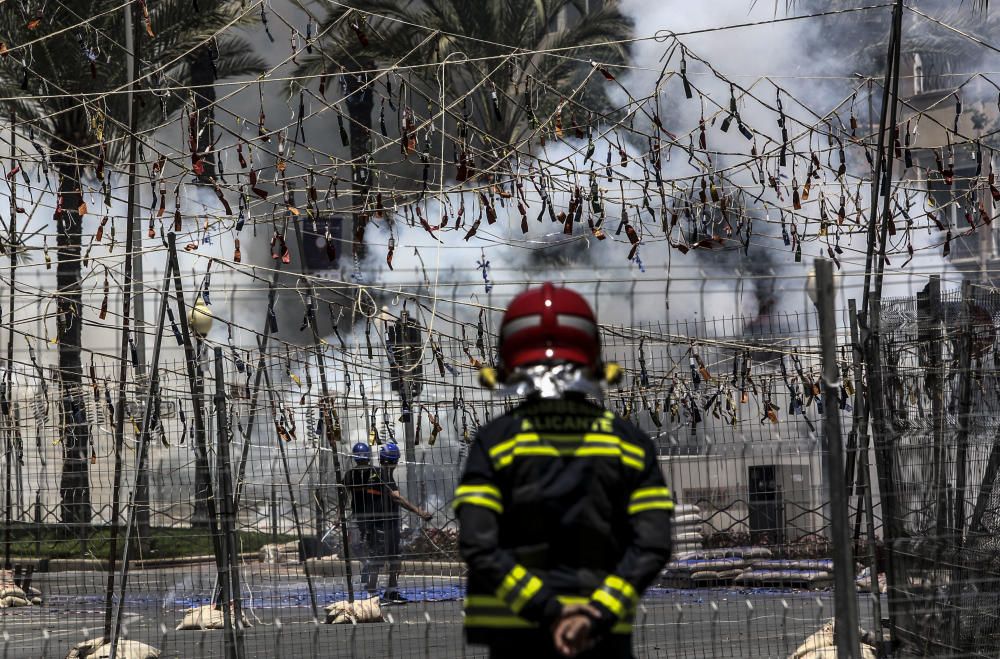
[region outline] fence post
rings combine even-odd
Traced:
[[[218,482],[217,489],[220,499],[219,512],[225,568],[222,573],[224,579],[222,583],[224,600],[228,588],[228,602],[223,601],[224,618],[227,626],[226,633],[232,636],[233,656],[238,659],[244,656],[243,648],[241,595],[235,534],[235,512],[233,504],[232,487],[230,468],[230,447],[229,443],[222,347],[214,347],[214,358],[215,393],[214,400],[217,422],[217,466],[216,475]]]
[[[33,513],[33,520],[35,543],[35,551],[37,556],[41,557],[42,515],[42,505],[41,501],[40,490],[36,490],[36,494]]]
[[[305,280],[308,298],[307,313],[307,321],[312,333],[321,386],[322,401],[320,408],[334,469],[335,484],[337,495],[338,523],[340,527],[348,601],[353,603],[354,597],[351,549],[346,516],[347,497],[339,455],[333,417],[333,398],[330,394],[325,364],[325,343],[319,337],[315,313],[316,297],[312,284],[309,280]],[[301,230],[297,222],[295,228],[301,242]],[[317,609],[314,604],[314,614]]]
[[[139,440],[136,452],[136,474],[129,500],[127,520],[124,532],[120,573],[118,581],[119,595],[116,608],[113,601],[114,581],[114,541],[109,559],[108,576],[105,604],[104,638],[110,645],[110,659],[116,659],[118,644],[123,633],[122,617],[127,589],[131,533],[136,526],[138,506],[144,504],[137,499],[140,475],[144,468],[154,416],[158,418],[159,410],[154,405],[159,397],[159,362],[169,296],[169,281],[171,275],[179,276],[176,260],[172,259],[166,268],[160,294],[149,375],[147,379]],[[124,377],[119,387],[119,406],[116,412],[116,443],[122,441],[123,429],[125,410]],[[168,245],[175,250],[175,236],[172,232],[168,236]],[[112,535],[116,537],[117,524],[112,523]],[[116,447],[116,461],[120,458],[119,443]],[[123,346],[128,344],[123,337]]]
[[[951,622],[953,633],[952,648],[961,649],[961,631],[960,600],[962,596],[963,566],[961,553],[964,545],[967,467],[967,455],[971,407],[972,385],[974,377],[972,370],[972,354],[974,347],[972,321],[971,317],[973,302],[971,284],[970,280],[963,280],[961,291],[959,348],[958,363],[959,374],[958,429],[956,439],[954,500],[952,534],[952,549],[955,555],[953,563],[949,597],[953,615]]]
[[[859,656],[860,644],[858,628],[858,610],[855,583],[854,565],[849,527],[846,483],[843,478],[844,468],[839,400],[840,370],[837,361],[837,347],[835,305],[836,294],[831,262],[818,258],[815,262],[817,296],[822,354],[824,410],[822,435],[828,456],[827,461],[832,533],[835,587],[835,637],[838,657],[855,659]]]
[[[278,505],[277,500],[276,485],[272,479],[270,486],[270,522],[272,538],[272,544],[278,544]]]
[[[282,465],[289,498],[295,532],[297,537],[303,571],[305,577],[310,598],[311,609],[314,621],[318,619],[318,607],[315,590],[310,571],[306,546],[304,542],[296,497],[294,491],[294,487],[289,467],[285,445],[285,439],[277,435],[276,440]],[[275,395],[271,381],[269,372],[266,368],[263,373],[263,383],[266,390],[272,414],[277,415],[278,406],[275,400]]]
[[[867,417],[865,383],[863,375],[863,357],[855,299],[850,299],[849,305],[855,386],[854,411],[854,426],[859,435],[857,442],[857,466],[858,488],[861,494],[858,506],[858,520],[863,512],[866,518],[867,542],[867,558],[872,581],[871,592],[873,627],[877,635],[877,647],[881,648],[882,640],[881,589],[878,577],[879,569],[876,554],[876,538],[869,456],[869,438],[866,420]],[[855,532],[854,539],[860,538],[860,532]]]

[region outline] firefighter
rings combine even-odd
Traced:
[[[468,642],[488,645],[493,659],[509,657],[631,657],[631,625],[640,596],[670,557],[673,502],[661,473],[653,443],[644,432],[586,398],[600,396],[600,383],[614,378],[617,366],[601,364],[598,324],[586,300],[573,291],[547,283],[518,295],[508,306],[500,329],[498,370],[484,370],[481,380],[488,386],[504,385],[505,393],[525,396],[524,403],[480,429],[473,443],[453,503],[460,523],[459,550],[469,569],[464,625]]]
[[[378,470],[371,465],[371,448],[367,443],[357,442],[351,450],[356,465],[345,475],[345,485],[350,495],[354,521],[358,526],[364,551],[361,575],[362,586],[367,590],[369,597],[378,597],[378,575],[385,562],[389,561],[389,582],[385,595],[380,599],[384,603],[402,603],[406,601],[398,591],[398,576],[400,564],[400,506],[428,521],[432,515],[414,505],[400,494],[388,463],[395,465],[399,458],[399,447],[391,443],[379,451],[383,463]]]

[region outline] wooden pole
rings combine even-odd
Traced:
[[[324,356],[324,343],[319,335],[315,310],[316,306],[316,297],[312,284],[308,279],[304,279],[307,289],[307,320],[311,330],[321,386],[322,401],[320,408],[327,440],[334,467],[335,486],[337,493],[338,523],[341,533],[347,585],[348,601],[354,602],[353,575],[349,537],[346,515],[347,496],[343,483],[343,474],[335,434],[334,422],[331,407],[334,403],[330,394]],[[299,222],[294,224],[299,245],[304,244]]]
[[[117,399],[114,423],[114,444],[115,460],[112,490],[111,533],[105,604],[104,640],[112,643],[111,654],[112,659],[116,648],[117,621],[113,623],[113,598],[118,547],[120,503],[123,468],[124,430],[127,401],[127,381],[129,357],[129,344],[134,286],[134,264],[133,255],[136,240],[135,203],[137,168],[137,148],[138,112],[135,106],[135,64],[138,59],[139,40],[135,35],[142,20],[133,20],[133,10],[139,11],[130,4],[125,7],[125,38],[131,45],[128,54],[129,98],[129,149],[126,221],[126,240],[124,264],[125,287],[122,305],[122,325],[119,352],[119,365]],[[166,295],[165,291],[162,295],[161,305],[165,303]]]
[[[229,454],[230,449],[229,430],[227,419],[224,373],[224,359],[221,347],[214,347],[215,393],[214,400],[217,422],[217,467],[216,472],[220,502],[220,518],[224,548],[223,555],[224,564],[221,572],[223,592],[223,611],[227,634],[231,639],[232,655],[237,659],[245,656],[243,645],[241,595],[237,546],[235,535],[235,511],[233,504]]]
[[[275,434],[290,500],[290,505],[293,517],[293,521],[302,557],[303,572],[307,582],[307,587],[310,597],[310,602],[314,620],[318,621],[318,605],[304,544],[302,530],[297,501],[294,491],[294,486],[291,478],[286,449],[284,444],[285,440],[276,433]],[[273,388],[271,384],[269,372],[265,369],[264,376],[264,383],[267,391],[272,413],[276,416],[278,407],[276,403]]]
[[[833,542],[835,618],[834,633],[838,657],[845,659],[857,659],[860,655],[860,642],[858,628],[858,614],[853,555],[850,536],[847,490],[843,475],[844,467],[839,398],[841,384],[839,368],[836,357],[837,347],[835,305],[836,296],[831,261],[817,258],[815,264],[817,295],[822,353],[824,410],[822,435],[828,457],[828,481]]]
[[[156,409],[154,405],[159,396],[158,366],[164,331],[170,278],[176,264],[168,262],[161,290],[151,364],[151,370],[145,393],[142,422],[137,451],[136,466],[136,475],[127,509],[128,517],[123,541],[121,573],[118,586],[119,594],[113,617],[110,645],[110,659],[116,659],[117,646],[120,638],[121,622],[127,584],[130,548],[130,535],[137,522],[137,507],[142,504],[137,500],[138,482],[144,466]],[[125,404],[124,398],[120,397],[116,420],[119,424],[124,424]],[[112,580],[113,570],[109,565],[109,588],[115,584]],[[170,246],[174,244],[174,235],[170,233],[168,238]],[[124,382],[120,382],[119,394],[124,388]],[[109,594],[106,601],[111,599]]]
[[[872,582],[871,590],[873,629],[877,631],[877,640],[881,646],[881,602],[878,565],[876,555],[876,537],[869,460],[869,437],[867,429],[867,418],[865,385],[862,371],[864,358],[860,337],[857,316],[856,300],[850,299],[849,304],[853,365],[855,384],[853,423],[859,435],[857,443],[857,472],[867,526],[867,559]],[[859,517],[863,506],[859,503]]]
[[[11,478],[14,427],[13,400],[13,380],[14,362],[13,358],[15,293],[18,245],[16,229],[17,217],[16,176],[8,175],[10,199],[9,231],[7,253],[9,261],[9,288],[7,321],[8,325],[7,360],[7,370],[4,384],[6,401],[9,407],[5,451],[5,504],[4,553],[4,569],[10,571],[12,567],[11,562],[11,531],[12,523]],[[11,110],[10,173],[14,172],[16,157],[16,134],[15,130],[16,112]]]

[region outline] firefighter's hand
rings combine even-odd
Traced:
[[[590,605],[570,605],[563,607],[560,617],[553,627],[553,637],[556,648],[561,655],[568,657],[573,657],[592,646],[595,640],[590,636],[593,625],[593,619],[599,616],[599,612]]]
[[[429,521],[433,518],[433,513],[428,511],[422,511],[419,513],[419,517],[425,521]]]

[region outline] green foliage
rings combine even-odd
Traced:
[[[54,559],[85,558],[105,560],[109,559],[110,527],[88,527],[86,543],[81,543],[81,538],[60,525],[46,524],[36,528],[30,525],[14,525],[12,529],[11,556]],[[149,555],[141,555],[132,551],[131,558],[183,558],[213,555],[214,550],[211,535],[198,529],[186,528],[154,528],[150,530],[148,541]],[[284,543],[296,540],[295,536],[282,534],[274,536],[269,533],[243,531],[237,533],[237,548],[239,552],[252,553],[269,543]],[[121,539],[118,540],[118,551],[122,548]],[[4,538],[0,533],[0,545]],[[36,534],[40,542],[36,546]]]
[[[563,98],[571,95],[591,69],[590,60],[611,64],[624,64],[628,55],[626,41],[632,36],[632,23],[619,9],[616,0],[609,0],[599,9],[586,14],[583,0],[440,0],[406,3],[395,0],[354,1],[352,7],[338,6],[321,25],[320,50],[303,59],[297,74],[316,76],[340,71],[341,67],[363,68],[362,62],[374,60],[380,67],[421,65],[406,74],[430,100],[440,97],[439,63],[469,61],[465,64],[450,67],[444,84],[446,97],[451,101],[471,91],[468,110],[485,136],[492,136],[502,144],[517,141],[529,129],[529,118],[521,106],[525,85],[533,87],[539,120]],[[572,100],[599,111],[607,108],[604,80],[599,73]],[[501,118],[494,116],[490,92],[495,84],[501,104]],[[363,34],[369,45],[362,48],[358,30]],[[558,18],[565,10],[571,15],[567,22]],[[516,52],[532,52],[528,55],[508,57]]]
[[[16,110],[21,121],[33,118],[36,135],[57,151],[92,151],[102,137],[112,153],[122,153],[127,121],[127,59],[124,11],[117,0],[93,0],[85,2],[45,3],[45,13],[37,14],[24,10],[28,3],[8,1],[0,12],[0,40],[9,50],[0,60],[0,96],[18,99],[5,102]],[[175,89],[186,84],[191,57],[199,48],[218,46],[217,71],[220,78],[260,72],[267,64],[254,53],[248,41],[232,29],[253,16],[236,0],[199,0],[200,11],[193,11],[190,0],[160,0],[148,3],[150,36],[141,18],[138,75],[145,77],[139,85],[140,127],[150,128],[164,121],[164,108],[168,116],[190,99]]]

